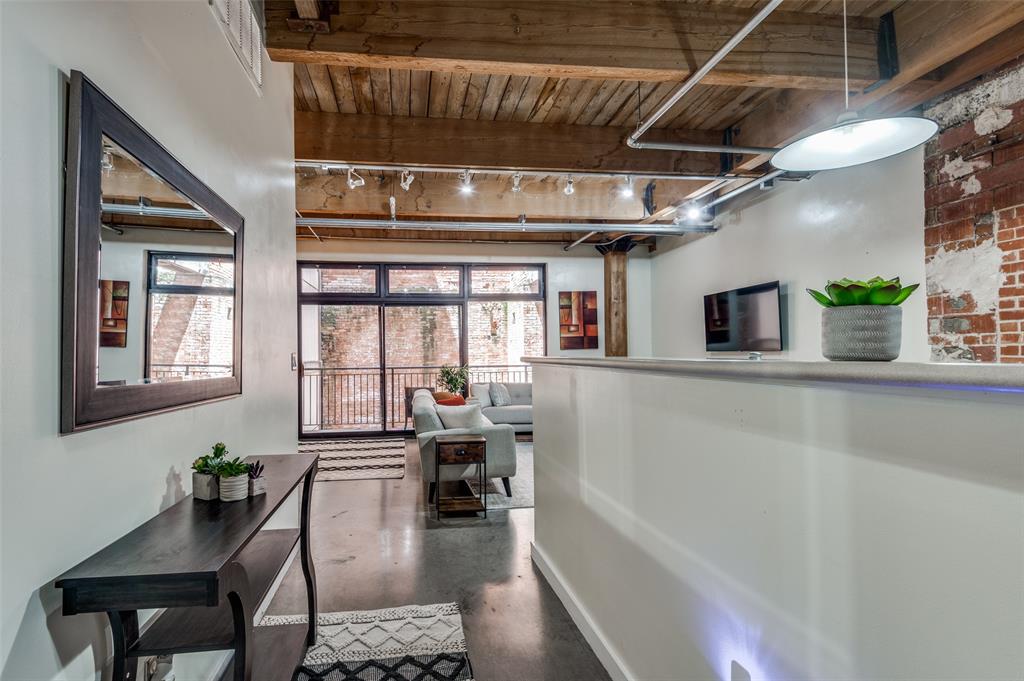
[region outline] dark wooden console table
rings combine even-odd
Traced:
[[[234,650],[233,662],[225,672],[224,681],[288,681],[316,638],[316,587],[309,540],[310,499],[318,458],[315,454],[259,456],[266,469],[267,494],[235,502],[201,501],[189,496],[60,576],[55,585],[63,590],[63,615],[105,611],[110,619],[114,649],[113,681],[136,681],[137,657],[218,650]],[[297,542],[300,546],[299,555],[306,584],[309,619],[307,624],[253,627],[254,610],[267,593]],[[300,482],[302,489],[300,529],[260,530]],[[138,609],[167,608],[139,635]]]

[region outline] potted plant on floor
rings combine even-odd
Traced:
[[[828,359],[834,361],[892,361],[900,355],[902,319],[900,306],[920,285],[901,286],[899,277],[887,280],[877,276],[867,281],[845,279],[829,282],[824,293],[811,289],[806,290],[824,308],[822,312],[822,353]]]
[[[435,399],[441,399],[460,395],[469,378],[469,370],[468,366],[459,366],[455,367],[446,365],[441,367],[439,371],[438,384],[442,391],[435,394]]]
[[[243,462],[238,458],[223,461],[218,470],[219,475],[220,501],[225,502],[235,501],[247,498],[249,493],[249,465]]]
[[[192,464],[192,484],[194,498],[207,501],[219,499],[219,486],[218,482],[219,468],[223,462],[226,449],[223,443],[217,443],[212,448],[212,453],[198,458]]]
[[[248,464],[248,492],[249,496],[257,496],[266,493],[266,479],[263,475],[264,467],[258,459],[255,463]]]

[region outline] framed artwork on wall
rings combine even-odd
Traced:
[[[126,348],[128,311],[129,281],[108,280],[100,279],[100,318],[99,341],[100,347],[111,347]]]
[[[598,349],[599,345],[597,291],[560,291],[558,296],[559,304],[559,324],[560,350]]]

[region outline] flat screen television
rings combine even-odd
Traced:
[[[704,301],[706,349],[710,351],[782,351],[782,331],[779,281],[757,285],[706,295]]]

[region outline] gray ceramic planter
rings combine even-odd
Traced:
[[[828,359],[834,361],[893,361],[900,355],[902,315],[900,306],[880,305],[856,305],[824,308],[822,312],[822,353]]]
[[[193,490],[193,494],[194,498],[207,501],[219,499],[219,490],[218,477],[214,475],[204,474],[192,472]]]

